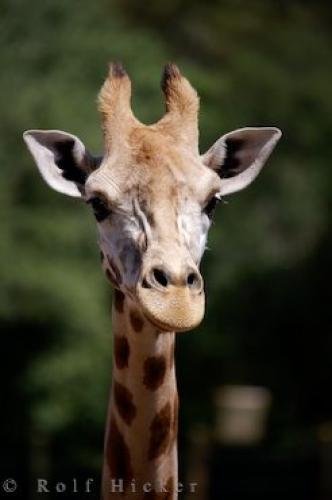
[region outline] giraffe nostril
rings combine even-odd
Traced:
[[[168,285],[168,278],[166,274],[162,269],[154,268],[152,272],[153,277],[155,281],[159,284],[164,287],[167,287]]]
[[[190,288],[197,288],[200,286],[201,282],[199,275],[195,272],[190,272],[187,277],[187,286]]]
[[[166,270],[164,266],[156,266],[151,268],[143,278],[141,284],[142,288],[161,288],[165,290],[172,286],[179,287],[186,287],[193,292],[201,290],[202,286],[202,279],[199,273],[195,269],[191,268],[188,269],[182,273],[171,273],[168,269]]]
[[[189,286],[194,284],[196,277],[197,276],[193,273],[190,273],[187,278],[187,283]]]

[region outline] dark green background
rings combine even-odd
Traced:
[[[22,142],[22,131],[29,128],[53,128],[66,130],[79,136],[94,153],[102,148],[96,97],[110,60],[122,60],[134,82],[133,110],[142,121],[151,122],[159,118],[164,109],[159,84],[161,69],[166,62],[175,61],[201,94],[201,150],[207,149],[220,135],[237,127],[269,125],[280,126],[284,135],[267,166],[253,186],[229,198],[229,204],[219,206],[203,265],[208,295],[207,318],[199,329],[178,338],[177,362],[181,404],[180,440],[181,476],[185,478],[190,434],[197,424],[212,429],[215,416],[213,393],[223,383],[259,384],[268,387],[274,396],[263,456],[278,456],[289,473],[275,479],[282,494],[286,495],[300,456],[317,464],[299,474],[299,490],[291,498],[318,500],[323,498],[320,454],[322,439],[331,443],[332,408],[331,391],[332,379],[329,288],[331,283],[331,234],[329,228],[332,180],[331,156],[332,120],[332,15],[328,2],[272,0],[168,1],[1,0],[0,9],[1,68],[0,75],[0,219],[0,280],[1,372],[0,480],[13,476],[19,480],[19,495],[25,499],[35,498],[31,483],[38,474],[53,478],[99,476],[104,423],[111,368],[110,290],[100,270],[93,218],[85,206],[46,188]],[[215,481],[226,455],[218,452],[210,468]],[[245,453],[235,451],[235,470],[245,463]],[[311,496],[302,484],[310,476],[314,485]],[[237,500],[252,498],[247,487]]]

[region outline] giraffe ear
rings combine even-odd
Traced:
[[[91,156],[80,139],[73,135],[68,133],[56,130],[29,130],[23,133],[23,138],[38,167],[40,173],[48,185],[57,191],[75,197],[80,197],[84,191],[84,185],[87,177],[98,165],[101,160]]]
[[[278,128],[270,127],[262,128],[244,128],[233,131],[219,138],[214,144],[202,157],[203,163],[217,172],[222,180],[222,184],[221,195],[229,194],[240,190],[246,187],[254,180],[261,170],[281,136],[281,132]]]

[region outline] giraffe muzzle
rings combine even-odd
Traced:
[[[152,266],[140,281],[137,290],[137,297],[143,311],[147,318],[161,330],[181,332],[193,329],[202,321],[205,309],[205,298],[203,280],[198,270],[193,268],[187,268],[186,271],[178,274],[172,273],[164,266]]]

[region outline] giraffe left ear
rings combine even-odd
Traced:
[[[84,186],[86,179],[91,172],[98,166],[100,159],[94,157],[88,152],[80,139],[73,135],[62,131],[54,130],[29,130],[23,133],[24,140],[37,165],[39,171],[47,184],[55,190],[73,197],[80,197],[84,191]]]
[[[227,134],[218,139],[210,149],[202,156],[202,160],[205,165],[216,171],[222,180],[222,184],[221,195],[226,195],[241,190],[250,184],[258,175],[282,134],[278,128],[270,127],[260,128],[246,128],[238,129]]]

